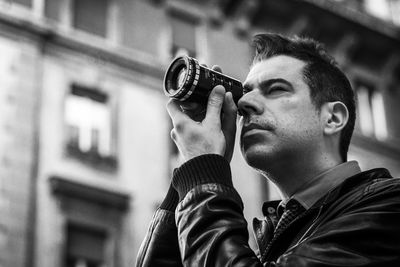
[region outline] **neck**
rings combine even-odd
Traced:
[[[306,159],[306,157],[297,158],[289,161],[287,156],[284,160],[278,160],[273,164],[268,163],[266,169],[260,171],[277,186],[281,192],[284,199],[290,198],[295,193],[306,183],[317,175],[334,167],[342,163],[341,158],[330,157],[327,155],[321,155],[321,154],[313,159]]]

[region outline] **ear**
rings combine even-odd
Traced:
[[[345,126],[348,122],[349,114],[348,110],[345,104],[339,101],[329,102],[323,104],[321,111],[323,125],[323,129],[324,135],[333,135],[342,131]]]

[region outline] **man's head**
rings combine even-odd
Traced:
[[[252,148],[252,141],[262,138],[266,146],[259,148],[260,152],[268,147],[268,141],[274,147],[270,148],[279,154],[282,149],[285,154],[290,154],[290,150],[307,153],[311,145],[324,146],[320,140],[327,140],[324,136],[335,135],[338,140],[338,152],[342,161],[347,161],[347,153],[355,122],[355,105],[354,94],[348,80],[331,57],[326,52],[320,44],[310,39],[300,38],[286,38],[276,34],[261,34],[254,37],[255,53],[252,67],[244,84],[245,90],[250,90],[239,102],[239,109],[243,114],[242,123],[244,127],[241,138],[242,150],[246,159],[252,161],[245,155],[251,152],[248,148]],[[250,128],[257,128],[257,124],[269,128],[270,134],[276,136],[276,145],[271,139],[255,134],[251,136],[243,136],[244,132]],[[330,127],[331,121],[334,128],[332,132],[324,127]],[[279,91],[270,92],[270,90],[278,87]],[[276,82],[264,83],[275,79]],[[253,122],[253,126],[245,127]]]

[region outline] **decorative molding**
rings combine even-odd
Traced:
[[[400,29],[394,25],[393,25],[373,16],[369,14],[358,11],[347,7],[341,3],[331,0],[322,1],[320,0],[302,0],[299,2],[303,2],[327,11],[337,16],[347,20],[355,23],[365,28],[393,39],[400,42]]]
[[[72,198],[76,198],[96,203],[120,210],[124,211],[128,209],[130,200],[130,195],[126,194],[127,193],[118,192],[81,183],[63,177],[57,176],[53,176],[49,179],[51,190],[54,194]]]
[[[91,35],[83,32],[71,30],[67,30],[61,25],[55,24],[45,18],[40,20],[32,18],[12,16],[7,14],[0,11],[0,23],[9,26],[9,27],[29,36],[34,36],[41,40],[44,49],[47,44],[52,44],[87,54],[96,58],[106,59],[110,63],[124,68],[142,73],[146,73],[146,75],[162,80],[167,66],[156,57],[137,50],[131,49],[125,47],[110,45],[106,39]]]
[[[78,159],[78,161],[92,167],[92,168],[96,168],[104,171],[112,173],[116,172],[118,165],[118,161],[115,155],[105,156],[100,155],[97,151],[93,151],[83,152],[76,146],[72,144],[67,144],[65,149],[67,156],[74,159]]]

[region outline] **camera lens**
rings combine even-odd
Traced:
[[[184,67],[179,71],[177,79],[177,88],[181,88],[184,84],[187,72],[186,69],[186,67]]]
[[[188,101],[200,103],[206,103],[211,90],[217,85],[223,85],[227,91],[232,92],[233,98],[236,104],[242,94],[243,90],[241,82],[237,80],[200,65],[196,59],[187,56],[183,56],[175,59],[169,67],[165,75],[164,82],[164,93],[169,97],[182,101]]]
[[[184,65],[180,65],[175,71],[171,77],[170,86],[168,86],[168,94],[174,96],[184,87],[186,79],[187,71],[186,66]]]
[[[188,98],[184,96],[186,96],[190,88],[189,83],[193,80],[191,71],[192,69],[192,65],[188,57],[179,57],[174,60],[169,67],[166,73],[164,81],[164,91],[167,96],[180,100]]]

